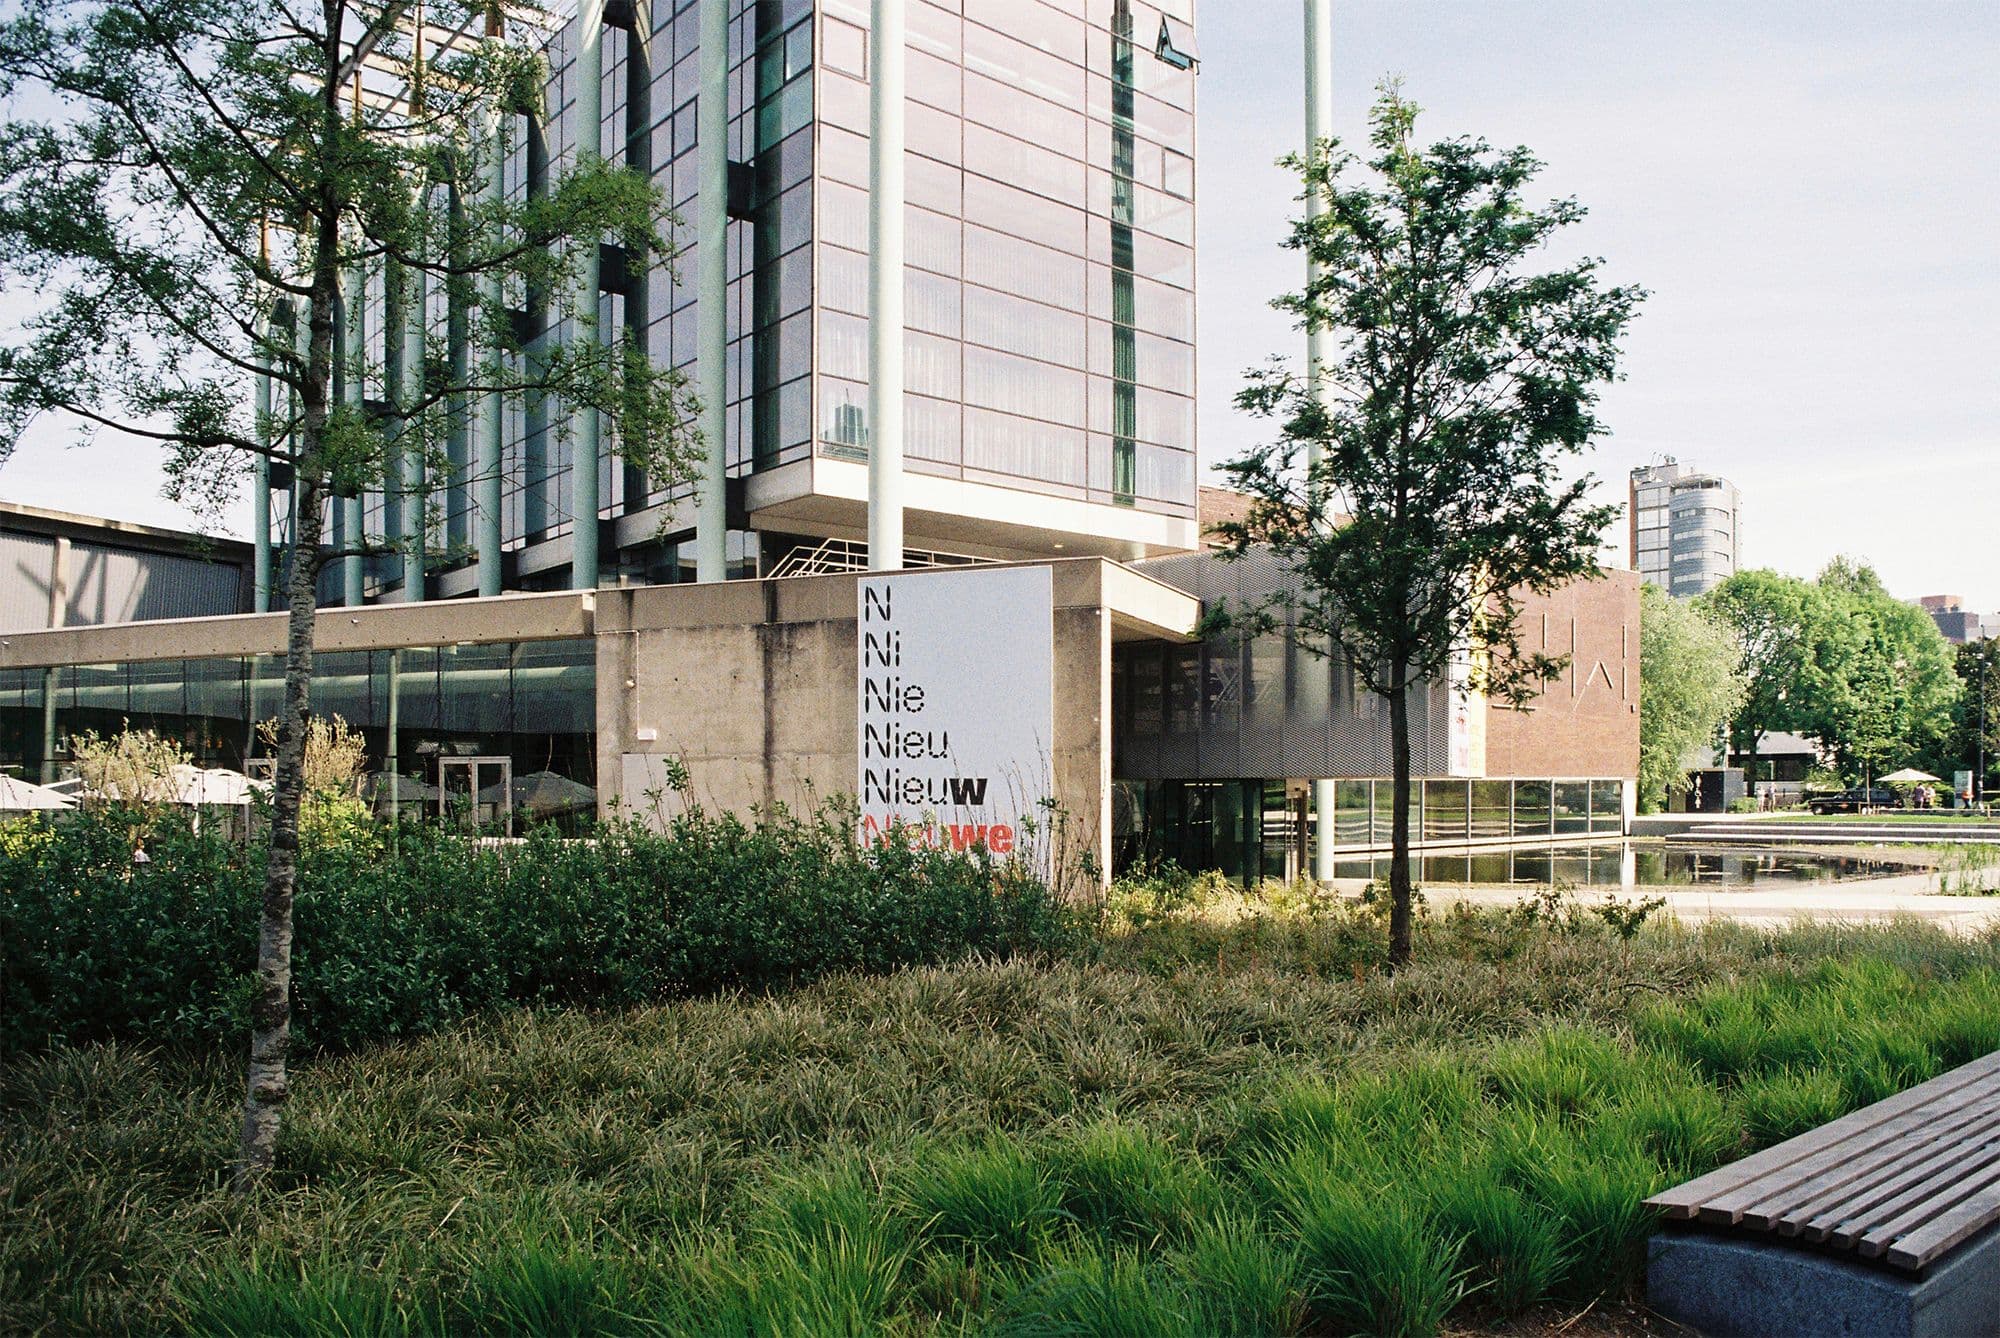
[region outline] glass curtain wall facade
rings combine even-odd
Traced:
[[[1309,857],[1315,826],[1307,785],[1279,780],[1248,779],[1216,781],[1116,781],[1114,856],[1118,870],[1170,861],[1188,869],[1216,869],[1235,879],[1288,879],[1311,867]],[[1456,846],[1489,841],[1532,842],[1579,836],[1622,837],[1624,781],[1616,779],[1545,780],[1412,777],[1410,827],[1414,846]],[[1334,841],[1336,850],[1368,851],[1391,843],[1393,781],[1384,777],[1335,781]],[[1336,869],[1335,877],[1369,877]]]
[[[1195,506],[1193,0],[908,0],[906,468],[919,472],[1190,518]],[[866,460],[869,14],[867,0],[730,0],[726,464],[732,479],[810,459]],[[629,331],[655,362],[693,374],[696,358],[696,139],[700,6],[695,0],[611,4],[602,43],[601,142],[605,158],[652,175],[680,219],[676,262],[605,248],[597,317],[604,332]],[[502,403],[502,548],[519,554],[573,531],[575,442],[563,406],[510,395]],[[542,116],[508,118],[503,188],[511,200],[535,194],[576,160],[575,22],[552,40]],[[426,544],[433,572],[470,565],[478,532],[468,410],[446,441],[453,475],[428,481],[436,514]],[[363,398],[387,410],[401,338],[387,297],[394,277],[377,268],[362,281]],[[689,485],[663,488],[614,462],[608,431],[598,485],[603,520],[683,500]],[[467,315],[433,284],[424,296],[425,328],[441,352],[426,376],[465,376]],[[649,539],[640,551],[605,550],[604,573],[647,582],[691,579],[691,561]],[[531,351],[585,336],[537,293],[508,294]],[[419,510],[393,486],[362,500],[363,528],[374,539],[395,539]],[[524,558],[509,568],[509,589],[567,584],[553,564]],[[367,592],[377,598],[401,584],[401,557],[372,558]],[[757,569],[757,536],[744,532],[732,543],[733,575]]]
[[[1190,516],[1194,497],[1194,71],[1158,54],[1170,21],[1192,24],[1192,0],[908,0],[906,464],[913,471]],[[822,0],[819,95],[817,450],[829,459],[867,458],[868,8],[864,0]]]
[[[475,756],[510,759],[515,778],[546,771],[588,787],[595,784],[595,658],[591,639],[439,645],[361,652],[324,652],[315,656],[313,712],[323,718],[339,717],[365,737],[370,772],[386,770],[393,756],[398,774],[437,784],[440,759]],[[0,670],[0,764],[30,778],[59,772],[70,758],[70,740],[87,731],[109,737],[127,728],[151,731],[186,748],[196,765],[244,770],[271,752],[255,728],[282,712],[283,656],[270,655],[83,665],[52,669]]]

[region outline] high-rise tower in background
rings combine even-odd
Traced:
[[[1631,470],[1629,516],[1632,565],[1646,581],[1675,597],[1690,597],[1711,590],[1737,571],[1740,559],[1740,494],[1730,481],[1680,464],[1668,455],[1656,463]]]
[[[1194,0],[907,0],[904,507],[909,560],[1097,554],[1130,559],[1197,547],[1194,334]],[[857,565],[868,527],[869,0],[625,0],[585,5],[549,42],[545,113],[515,130],[501,189],[532,194],[578,149],[578,107],[598,107],[602,155],[652,175],[684,222],[677,266],[603,247],[599,325],[641,333],[652,358],[698,376],[702,356],[699,135],[703,10],[728,5],[726,350],[722,360],[730,576]],[[595,432],[548,403],[500,404],[498,525],[486,514],[471,442],[453,442],[461,477],[427,482],[440,507],[423,591],[406,591],[409,569],[400,557],[369,558],[360,590],[367,601],[477,594],[481,551],[497,543],[509,590],[694,579],[695,489],[660,490],[594,449]],[[392,491],[363,499],[356,518],[367,536],[395,540],[408,507]],[[373,363],[382,361],[383,276],[360,278]],[[578,525],[596,524],[596,573],[573,570]],[[426,322],[441,337],[464,326],[430,293]],[[536,348],[580,336],[554,321],[532,330]],[[601,66],[600,98],[579,97],[577,73]],[[325,597],[352,601],[356,586],[330,574]],[[577,459],[596,459],[596,488],[580,486]],[[598,59],[578,63],[593,35]]]

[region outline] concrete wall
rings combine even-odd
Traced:
[[[598,770],[600,794],[657,821],[673,815],[685,801],[665,792],[668,760],[678,758],[689,772],[693,801],[740,812],[780,805],[803,810],[857,787],[857,574],[598,592]],[[1099,869],[1109,868],[1111,755],[1108,729],[1112,641],[1116,635],[1187,634],[1199,612],[1198,602],[1097,559],[1053,561],[1055,798],[1068,823],[1067,856],[1091,855]],[[1131,612],[1148,599],[1141,623],[1164,617],[1165,626],[1131,626]]]
[[[592,592],[554,592],[473,600],[321,610],[316,614],[315,651],[371,650],[465,642],[495,642],[586,637],[592,634]],[[269,613],[86,626],[0,636],[0,668],[39,667],[230,656],[282,655],[285,650],[287,613]]]
[[[1524,710],[1488,704],[1485,775],[1636,778],[1639,740],[1639,574],[1613,569],[1598,581],[1573,584],[1546,596],[1530,596],[1522,603],[1520,649],[1569,658],[1564,671]]]
[[[669,759],[678,758],[692,778],[692,797],[707,806],[747,814],[782,804],[802,810],[857,789],[857,573],[816,577],[535,594],[320,610],[316,635],[318,651],[596,637],[597,780],[600,800],[656,817],[671,815],[685,800],[669,793],[657,806],[647,792],[665,790]],[[1099,557],[1047,562],[1053,575],[1054,795],[1068,825],[1067,855],[1109,866],[1111,755],[1109,731],[1112,645],[1118,638],[1189,640],[1200,617],[1200,600]],[[286,615],[276,613],[40,631],[0,637],[0,669],[283,653]]]

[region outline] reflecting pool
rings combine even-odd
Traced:
[[[1459,885],[1551,884],[1560,881],[1583,887],[1726,887],[1789,885],[1877,877],[1925,871],[1926,865],[1903,860],[1795,851],[1769,851],[1734,848],[1671,846],[1643,842],[1620,841],[1551,847],[1529,847],[1472,853],[1421,855],[1417,877],[1420,884]],[[1389,857],[1383,856],[1335,860],[1336,878],[1365,879],[1387,877]]]

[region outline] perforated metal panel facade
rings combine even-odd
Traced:
[[[1129,644],[1116,648],[1113,669],[1113,770],[1118,779],[1218,780],[1251,777],[1329,778],[1382,776],[1392,771],[1388,704],[1363,686],[1344,656],[1319,654],[1286,633],[1247,639],[1217,637],[1193,645]],[[1251,603],[1279,591],[1288,574],[1282,562],[1256,552],[1234,562],[1199,552],[1135,563],[1144,573],[1213,603]],[[1443,774],[1449,769],[1448,696],[1442,683],[1411,690],[1409,702],[1413,770],[1418,774]]]
[[[0,632],[43,628],[50,625],[50,606],[49,586],[56,541],[46,536],[0,531]]]
[[[247,544],[0,502],[0,632],[27,631],[55,627],[234,614],[249,610],[252,552]]]

